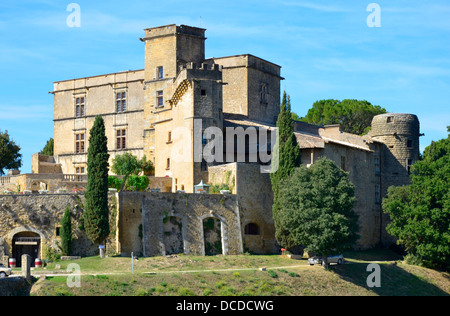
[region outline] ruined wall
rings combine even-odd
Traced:
[[[173,232],[173,225],[176,225],[181,232],[184,254],[205,255],[204,219],[213,218],[219,221],[221,244],[223,254],[237,254],[242,253],[242,244],[239,213],[236,196],[230,195],[190,194],[180,193],[135,193],[127,192],[119,194],[120,213],[119,218],[119,242],[122,255],[128,255],[132,252],[141,253],[145,256],[164,255],[172,252],[174,241],[167,237]],[[166,223],[176,217],[171,226]]]
[[[228,184],[232,193],[236,193],[239,203],[241,227],[244,251],[259,254],[266,254],[277,253],[279,248],[275,239],[275,230],[272,212],[273,196],[270,174],[261,172],[259,164],[237,163],[231,163],[227,164],[209,167],[208,171],[209,175],[209,184]],[[245,227],[249,224],[256,224],[259,231],[250,231]]]
[[[72,221],[74,237],[73,253],[82,256],[92,255],[96,249],[89,240],[84,232],[79,229],[80,219],[83,213],[82,206],[84,202],[84,196],[73,194],[58,194],[38,195],[0,195],[0,238],[4,240],[4,249],[5,255],[12,256],[12,240],[15,234],[25,232],[32,232],[37,234],[41,237],[40,248],[40,257],[44,259],[45,247],[49,247],[58,250],[57,243],[60,243],[60,238],[56,234],[65,210],[68,205],[72,212]]]

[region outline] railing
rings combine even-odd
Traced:
[[[10,184],[11,182],[11,177],[9,176],[3,176],[5,177],[0,177],[0,184]]]
[[[64,174],[63,177],[63,181],[68,182],[87,182],[87,175],[73,174]]]

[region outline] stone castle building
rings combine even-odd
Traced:
[[[281,66],[249,54],[205,59],[205,29],[176,24],[145,29],[145,37],[140,39],[145,45],[144,69],[55,82],[53,91],[54,99],[54,157],[35,155],[33,159],[33,174],[0,177],[0,189],[19,187],[31,191],[69,192],[85,184],[89,132],[97,115],[101,115],[105,122],[111,164],[114,156],[128,152],[140,158],[145,157],[154,163],[156,173],[150,179],[150,187],[162,193],[120,193],[116,194],[117,227],[114,245],[117,252],[127,255],[131,253],[152,255],[182,252],[198,254],[215,253],[231,254],[246,251],[254,253],[278,253],[272,214],[272,192],[269,174],[261,172],[264,161],[250,159],[253,152],[271,146],[271,141],[253,143],[245,140],[242,155],[234,144],[235,135],[230,132],[240,128],[246,131],[253,129],[260,136],[264,130],[273,136],[280,107]],[[302,153],[302,164],[310,165],[322,156],[333,160],[336,165],[349,172],[357,200],[355,211],[359,214],[360,238],[357,248],[370,248],[381,244],[388,246],[393,242],[385,230],[387,219],[382,213],[381,201],[389,186],[407,184],[410,166],[419,158],[419,121],[415,115],[390,113],[377,116],[373,119],[371,132],[363,137],[342,132],[338,126],[317,126],[295,121],[294,131]],[[16,233],[33,236],[49,242],[54,236],[58,221],[48,219],[44,224],[26,217],[24,209],[16,210],[3,197],[0,214],[8,214],[12,218],[0,217],[0,251],[2,240],[12,252]],[[211,161],[200,155],[213,141],[204,134],[210,127],[222,131],[224,144],[233,143],[218,150],[233,158],[225,161]],[[211,195],[191,196],[201,181],[211,185],[227,184],[232,194],[221,197]],[[40,197],[41,211],[49,208]],[[29,194],[25,204],[32,209]],[[13,217],[15,212],[22,214],[20,218]],[[54,207],[54,215],[62,212]]]

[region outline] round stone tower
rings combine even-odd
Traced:
[[[380,164],[380,189],[381,197],[385,197],[390,186],[402,186],[410,183],[410,166],[419,159],[419,148],[420,126],[417,116],[412,114],[398,113],[388,113],[375,116],[372,121],[372,128],[369,134],[373,140],[383,143],[381,149],[379,158]],[[385,228],[389,220],[389,216],[382,213],[381,234],[381,240],[383,244],[389,245],[395,241],[386,231]]]
[[[382,181],[385,182],[384,189],[387,190],[386,185],[403,185],[409,183],[409,178],[410,168],[413,163],[419,159],[419,147],[420,125],[417,116],[412,114],[396,113],[388,113],[375,116],[372,121],[372,129],[370,133],[372,139],[384,143],[385,147],[381,155],[381,173]]]

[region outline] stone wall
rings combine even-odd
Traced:
[[[60,222],[67,206],[68,206],[72,213],[72,224],[74,241],[73,244],[73,255],[84,256],[90,256],[98,254],[97,246],[93,244],[81,228],[84,205],[84,195],[72,194],[47,194],[45,195],[34,194],[30,195],[0,195],[0,252],[3,252],[5,256],[13,257],[13,239],[17,233],[22,235],[30,234],[39,236],[40,240],[37,258],[45,259],[46,250],[52,249],[56,252],[60,252],[59,247],[61,240],[58,235],[58,231],[61,225]],[[116,205],[114,196],[110,194],[109,198],[110,208],[115,209]],[[111,218],[112,223],[116,223],[116,218]],[[110,247],[109,251],[114,251],[114,247]],[[114,216],[115,212],[110,212]]]
[[[272,213],[273,195],[269,173],[261,173],[260,164],[236,163],[231,163],[210,167],[208,170],[210,184],[228,184],[232,192],[237,194],[240,211],[241,231],[243,238],[243,243],[244,251],[259,254],[266,254],[277,253],[279,248],[275,239],[275,230]],[[258,233],[246,231],[245,227],[249,224],[256,224],[258,228]]]
[[[13,277],[15,278],[10,278],[0,279],[0,296],[28,296],[31,286],[29,282],[28,281],[21,277]]]
[[[182,237],[183,252],[187,254],[205,255],[204,219],[214,218],[220,227],[221,248],[223,255],[243,253],[239,211],[236,195],[228,195],[191,194],[181,193],[139,193],[125,192],[120,194],[118,203],[120,208],[119,221],[119,236],[118,240],[121,254],[129,256],[131,252],[141,254],[145,256],[164,255],[171,252],[175,243],[169,235],[174,233]],[[172,225],[167,224],[172,218]],[[177,225],[178,229],[171,230]]]

